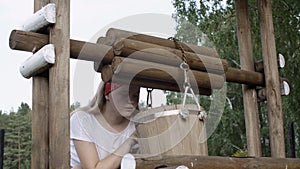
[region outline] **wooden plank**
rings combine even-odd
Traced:
[[[282,112],[282,104],[281,99],[280,84],[278,68],[278,64],[276,54],[276,49],[273,24],[271,4],[271,0],[259,0],[258,5],[260,20],[261,39],[262,45],[263,56],[265,77],[267,96],[268,105],[269,125],[270,136],[271,152],[272,157],[285,157],[285,151],[284,134]]]
[[[284,158],[270,158],[266,157],[254,158],[241,158],[227,157],[205,156],[164,156],[163,158],[155,160],[136,158],[136,169],[156,169],[165,167],[176,166],[184,165],[190,169],[287,169],[299,169],[300,163],[300,159]]]
[[[247,147],[248,155],[255,157],[260,157],[261,155],[260,129],[259,116],[257,100],[257,94],[256,89],[252,87],[247,85],[243,85],[243,99],[244,107],[245,121],[246,129],[247,143]],[[245,70],[254,71],[253,49],[252,46],[251,35],[248,8],[248,0],[236,0],[235,5],[237,17],[237,32],[239,48],[240,61],[241,65],[241,69]]]
[[[70,127],[69,92],[69,87],[70,79],[69,78],[70,66],[70,0],[66,0],[62,1],[58,0],[51,0],[51,2],[56,4],[57,13],[56,16],[56,23],[53,27],[50,32],[50,43],[55,44],[56,54],[56,61],[55,65],[50,68],[49,73],[49,169],[65,169],[70,168],[70,144],[69,146],[70,138]]]
[[[49,80],[48,76],[43,77],[41,76],[34,76],[32,79],[32,150],[31,169],[49,169],[49,142],[48,121],[48,108],[49,86]],[[34,0],[34,11],[37,11],[50,2],[48,0]]]

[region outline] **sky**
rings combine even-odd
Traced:
[[[174,11],[172,0],[81,0],[71,0],[70,25],[70,38],[84,41],[95,42],[96,37],[103,36],[109,27],[114,27],[144,33],[165,37],[174,35],[175,25],[168,20]],[[20,29],[23,23],[33,15],[33,6],[34,0],[0,0],[0,19],[1,23],[0,30],[0,77],[1,81],[0,90],[0,109],[4,112],[16,111],[22,102],[28,103],[31,107],[32,99],[32,79],[27,79],[22,76],[19,71],[19,66],[33,53],[13,50],[9,48],[9,40],[10,32],[15,29]],[[71,60],[70,77],[70,103],[77,101],[83,105],[87,103],[94,93],[100,80],[100,76],[93,71],[93,63],[84,61]],[[153,106],[159,106],[166,102],[161,90],[153,90]],[[142,88],[141,95],[141,101],[146,100],[146,90]]]

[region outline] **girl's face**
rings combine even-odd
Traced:
[[[136,113],[138,109],[139,95],[140,88],[136,86],[131,85],[130,87],[127,85],[122,85],[122,86],[113,91],[108,95],[110,100],[112,103],[114,109],[118,112],[124,117],[128,117],[128,118],[135,114],[135,111]]]

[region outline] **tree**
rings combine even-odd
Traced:
[[[8,117],[7,119],[7,123],[5,126],[6,135],[5,136],[5,149],[4,153],[5,155],[4,164],[4,168],[30,168],[31,162],[31,110],[28,105],[29,104],[23,103],[21,103],[20,108],[19,106],[18,112],[11,112]]]
[[[230,63],[231,67],[235,67],[240,68],[239,64],[238,45],[236,31],[236,21],[234,4],[234,0],[201,0],[197,1],[193,0],[174,0],[173,4],[176,10],[174,17],[178,23],[177,32],[177,37],[181,40],[190,43],[216,48],[222,58],[226,59]],[[276,45],[277,51],[283,54],[286,58],[286,68],[280,72],[280,75],[289,79],[293,93],[289,96],[283,98],[283,106],[285,130],[289,121],[295,121],[295,131],[300,130],[300,116],[298,104],[300,99],[297,95],[300,89],[300,77],[297,75],[299,71],[298,67],[300,60],[298,56],[300,47],[300,28],[299,24],[300,12],[300,1],[296,0],[286,0],[280,1],[272,0]],[[216,131],[209,140],[209,153],[212,155],[231,155],[236,151],[235,147],[246,149],[243,109],[241,85],[233,84],[228,84],[228,92],[227,96],[233,104],[233,110],[226,108],[221,121]],[[253,48],[253,52],[256,62],[262,58],[258,11],[255,0],[249,0],[249,13],[251,25]],[[261,131],[263,147],[263,156],[269,156],[268,122],[266,107],[266,103],[260,103],[260,109]],[[300,155],[299,142],[296,149],[298,157]],[[298,131],[295,138],[299,140],[300,135]]]

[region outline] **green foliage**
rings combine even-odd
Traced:
[[[4,168],[30,168],[31,160],[31,110],[27,103],[21,103],[21,104],[17,112],[10,112],[10,114],[1,114],[0,118],[1,120],[1,128],[5,129],[5,134],[4,157]]]
[[[78,108],[80,107],[80,102],[76,102],[72,104],[71,104],[70,108],[70,112],[72,112]]]
[[[247,157],[248,155],[247,151],[245,151],[240,149],[238,150],[231,156],[236,157]]]
[[[173,2],[176,12],[174,16],[178,24],[177,29],[177,38],[185,42],[216,48],[220,56],[228,61],[231,67],[235,67],[240,68],[239,61],[236,21],[235,7],[233,0],[201,0],[197,1],[193,0],[174,0]],[[300,98],[298,95],[300,88],[300,76],[298,75],[300,62],[299,56],[300,52],[300,0],[289,0],[277,1],[272,1],[274,29],[277,52],[282,53],[286,59],[286,67],[280,71],[280,76],[289,79],[292,93],[289,96],[283,97],[283,111],[285,132],[288,132],[287,128],[288,122],[295,122],[295,131],[300,131],[300,119],[299,106]],[[242,94],[241,85],[233,84],[228,84],[227,88],[228,90],[227,96],[232,103],[233,109],[226,108],[219,125],[214,133],[210,138],[208,142],[210,155],[230,155],[236,152],[235,146],[246,149],[246,142]],[[251,29],[254,59],[256,61],[263,59],[262,58],[259,19],[257,5],[255,0],[248,0]],[[268,129],[268,117],[266,103],[260,103],[260,111],[261,135],[263,156],[270,156]],[[299,142],[296,142],[296,156],[300,155],[300,147]],[[296,140],[300,140],[300,133],[296,132]],[[288,151],[288,140],[286,140],[286,148]],[[173,97],[171,93],[168,97]],[[203,103],[208,104],[208,100]],[[287,139],[287,133],[285,134]]]

